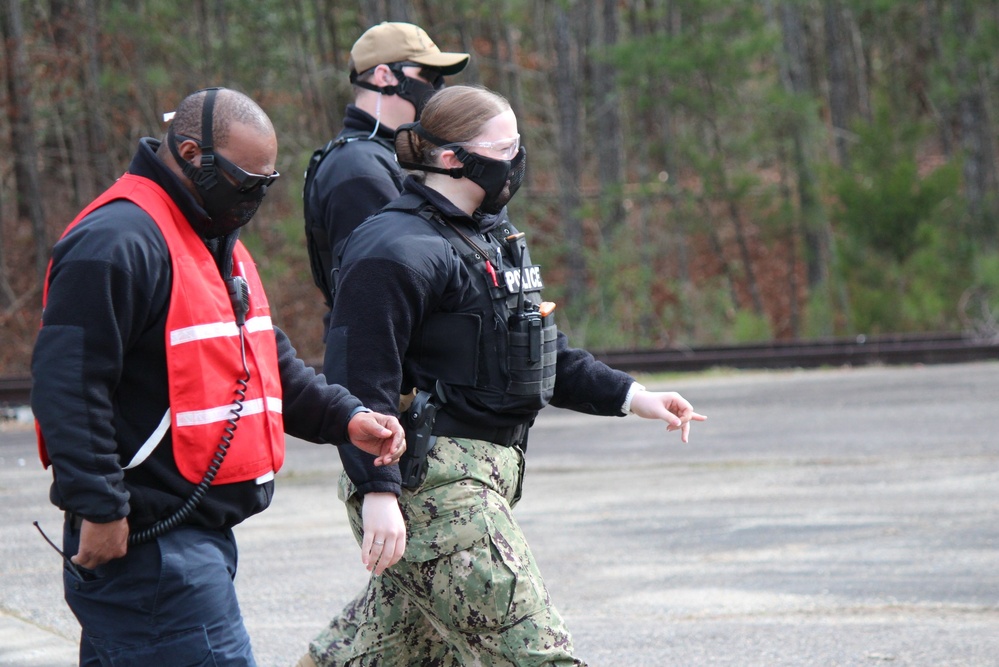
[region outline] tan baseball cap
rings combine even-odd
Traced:
[[[350,53],[350,66],[353,71],[361,73],[378,65],[407,61],[438,69],[445,75],[452,75],[461,71],[468,64],[469,54],[442,52],[423,29],[413,24],[400,22],[383,22],[367,30],[354,44]]]

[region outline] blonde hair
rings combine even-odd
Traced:
[[[484,125],[493,118],[511,108],[506,98],[481,86],[450,86],[434,94],[421,113],[419,124],[431,135],[447,142],[456,144],[470,141],[480,134]],[[409,130],[398,137],[396,143],[396,151],[400,162],[422,165],[430,165],[434,163],[439,146]]]

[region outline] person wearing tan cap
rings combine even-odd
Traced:
[[[424,29],[410,23],[384,22],[368,29],[354,44],[350,53],[350,79],[355,91],[355,102],[347,106],[343,128],[335,138],[314,152],[307,171],[303,196],[306,238],[314,280],[322,293],[328,307],[332,308],[334,287],[332,276],[343,240],[365,219],[400,194],[404,175],[395,158],[393,138],[397,126],[416,120],[427,100],[444,85],[444,78],[462,71],[468,63],[469,53],[442,52]]]

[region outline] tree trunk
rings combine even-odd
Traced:
[[[9,114],[16,186],[16,209],[18,218],[30,220],[35,246],[35,270],[40,281],[44,278],[50,250],[45,223],[38,165],[39,152],[35,141],[30,71],[27,62],[19,0],[3,0],[0,28],[3,36],[5,69],[9,102]]]
[[[366,24],[370,27],[384,21],[401,22],[413,22],[410,17],[409,4],[406,0],[362,0],[361,4]]]
[[[920,68],[924,73],[924,77],[928,79],[930,75],[929,70],[936,64],[944,62],[942,45],[944,20],[943,13],[943,0],[923,0],[924,18],[921,24],[921,40],[922,50],[917,56],[921,59]],[[928,89],[931,83],[925,82],[918,92],[922,106],[928,110],[936,123],[942,152],[949,157],[953,154],[956,141],[954,134],[953,105],[947,102],[941,104],[933,99]]]
[[[608,240],[613,232],[624,221],[625,215],[622,200],[623,171],[622,166],[622,148],[623,140],[621,122],[619,93],[617,89],[616,66],[610,62],[610,51],[616,46],[618,39],[617,0],[601,0],[601,26],[599,45],[593,67],[593,97],[595,105],[593,135],[599,139],[595,142],[600,196],[601,227],[604,239]]]
[[[210,13],[207,4],[210,0],[194,0],[192,11],[194,15],[194,21],[200,52],[206,56],[199,60],[198,76],[203,81],[208,80],[210,73],[209,69],[212,61],[211,54],[213,53],[212,49]]]
[[[71,195],[69,205],[72,210],[80,210],[92,196],[92,168],[87,157],[85,134],[82,123],[71,110],[69,102],[60,97],[52,101],[56,121],[52,124],[59,155],[58,166],[53,165],[52,169],[58,169]],[[75,81],[80,79],[78,65],[80,58],[78,18],[66,0],[50,0],[48,36],[53,45],[54,71],[53,79],[60,81]]]
[[[216,28],[218,45],[210,53],[228,54],[232,52],[230,44],[228,15],[225,0],[215,0],[213,11],[213,18],[212,23]],[[220,59],[221,80],[216,83],[223,85],[234,78],[234,59],[224,56]]]
[[[730,186],[725,164],[725,155],[721,139],[721,134],[716,122],[713,118],[708,118],[707,123],[710,134],[711,148],[716,158],[717,164],[717,172],[714,176],[717,182],[719,193],[725,202],[729,216],[736,233],[736,240],[743,269],[743,275],[746,287],[750,295],[751,303],[754,314],[761,316],[765,314],[753,263],[746,227],[739,204]],[[712,90],[708,96],[716,99]],[[708,88],[712,87],[709,81]]]
[[[662,165],[668,176],[672,174],[678,169],[676,156],[678,152],[675,145],[676,124],[672,110],[666,105],[653,105],[661,108],[657,111],[659,132],[663,146],[662,151]],[[674,2],[666,0],[660,24],[660,28],[670,35],[675,36],[679,35],[682,29],[682,22],[679,9]],[[671,93],[671,86],[669,73],[661,73],[653,79],[658,81],[661,98],[666,99]]]
[[[666,202],[670,211],[678,211],[680,205],[674,171],[675,161],[674,157],[673,116],[668,100],[670,93],[670,75],[668,71],[646,71],[643,76],[640,95],[660,101],[640,109],[632,97],[637,91],[624,91],[625,99],[615,101],[635,113],[634,123],[638,131],[624,135],[629,149],[628,169],[633,170],[639,184],[650,187],[650,194],[638,202],[642,238],[652,238],[652,225],[662,226],[663,222],[654,220],[647,213]],[[642,246],[642,262],[654,266],[657,254],[660,265],[674,267],[679,286],[679,316],[677,322],[671,323],[689,339],[696,336],[696,314],[691,312],[696,290],[691,273],[690,249],[686,225],[668,219],[668,230],[660,248],[647,243]],[[653,35],[677,36],[679,23],[675,3],[664,0],[640,0],[627,5],[627,27],[632,39],[645,39]],[[631,176],[621,168],[622,182]],[[665,345],[666,340],[653,336]]]
[[[11,305],[16,300],[16,295],[10,283],[8,276],[8,270],[5,252],[5,229],[3,210],[3,188],[0,186],[0,311]]]
[[[347,81],[349,73],[347,66],[350,48],[354,40],[361,35],[353,29],[347,42],[342,41],[336,13],[337,0],[316,0],[316,16],[322,19],[316,21],[316,39],[319,46],[320,61],[320,71],[317,75],[316,84],[323,100],[324,116],[326,123],[319,137],[334,136],[341,128],[343,112],[346,104],[353,101],[353,95],[349,91],[344,98],[337,92],[341,89],[339,83]],[[326,39],[328,35],[329,40],[328,45]]]
[[[406,0],[386,0],[386,13],[388,21],[403,22],[411,22],[413,21],[409,7],[409,2]]]
[[[582,305],[587,281],[587,270],[583,245],[583,229],[580,214],[581,145],[580,93],[577,84],[579,67],[570,25],[570,16],[560,3],[556,3],[554,10],[555,87],[558,122],[559,186],[560,209],[563,217],[566,241],[566,264],[573,279],[569,280],[566,289],[566,296],[570,303]],[[581,307],[577,312],[583,312]]]
[[[717,259],[726,283],[733,308],[739,308],[740,300],[737,287],[737,281],[731,266],[725,255],[724,246],[718,234],[717,229],[713,226],[709,226],[708,232],[708,236],[711,243],[711,247]],[[714,217],[707,200],[705,197],[700,197],[699,202],[705,220],[710,220]]]
[[[321,64],[323,59],[322,30],[316,30],[317,43],[314,48],[310,41],[310,27],[322,22],[308,18],[301,0],[291,0],[291,8],[295,16],[295,23],[299,28],[297,53],[300,62],[301,100],[304,108],[316,109],[316,113],[308,115],[306,122],[309,136],[316,137],[315,143],[326,142],[324,138],[335,134],[334,126],[328,126],[326,120],[332,117],[331,110],[320,84],[320,74],[316,65],[317,61]]]
[[[797,113],[787,128],[792,143],[791,164],[795,174],[801,236],[803,242],[808,288],[812,294],[824,294],[829,276],[831,228],[817,193],[816,176],[806,149],[810,145],[809,118]],[[808,56],[802,17],[798,5],[785,1],[779,5],[779,20],[783,39],[780,61],[781,80],[786,91],[797,97],[808,98],[813,92],[805,66]],[[796,338],[800,335],[797,313],[797,294],[796,273],[792,265],[789,272],[793,318],[792,335]],[[830,321],[822,325],[824,336],[833,334]],[[793,231],[790,235],[793,244]]]
[[[852,65],[848,70],[851,75],[849,79],[851,86],[851,113],[858,114],[869,122],[873,119],[873,112],[868,83],[869,77],[869,66],[860,29],[852,10],[848,8],[843,8],[840,18],[842,23],[842,35],[847,41],[847,46],[850,57],[848,62]]]
[[[987,198],[996,191],[996,168],[992,137],[985,97],[978,72],[978,66],[969,51],[975,47],[976,37],[976,22],[974,10],[966,0],[953,0],[952,6],[955,17],[955,30],[959,47],[956,72],[959,89],[958,105],[961,129],[961,144],[965,155],[963,166],[965,197],[973,223],[987,229],[986,218],[995,216],[987,207]],[[992,243],[996,241],[993,228],[990,235]]]
[[[825,40],[827,61],[827,73],[829,89],[828,101],[837,159],[840,166],[849,167],[849,152],[848,137],[851,114],[849,71],[850,52],[848,36],[844,34],[840,0],[824,0],[824,8]]]
[[[519,42],[519,32],[508,23],[502,26],[501,37],[504,55],[501,64],[506,85],[506,93],[512,108],[519,119],[525,119],[525,112],[523,98],[523,88],[518,64]]]
[[[496,81],[491,87],[497,92],[505,97],[510,98],[505,88],[501,60],[502,25],[498,22],[483,22],[479,25],[473,24],[473,30],[478,36],[477,40],[482,50],[489,55],[486,66],[483,70],[485,79]]]
[[[94,174],[94,196],[115,177],[109,158],[109,146],[102,92],[100,85],[101,76],[99,22],[97,0],[85,0],[85,21],[84,42],[85,46],[83,78],[84,105],[87,121],[88,151]]]

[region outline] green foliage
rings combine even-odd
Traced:
[[[975,258],[973,268],[973,276],[975,285],[985,287],[995,292],[999,297],[999,252],[992,252],[979,255]]]
[[[993,251],[976,255],[972,268],[972,282],[961,295],[958,313],[963,329],[969,333],[987,338],[999,339],[999,252]]]
[[[514,222],[532,235],[532,253],[545,269],[547,297],[559,303],[560,321],[581,345],[611,347],[739,342],[786,334],[789,300],[781,287],[806,258],[836,264],[828,280],[799,295],[802,335],[988,326],[999,289],[999,259],[982,249],[999,234],[986,222],[970,225],[960,202],[960,102],[981,83],[988,119],[999,118],[999,31],[994,2],[901,2],[897,0],[840,0],[841,37],[847,41],[851,118],[867,118],[871,98],[881,102],[874,120],[850,129],[850,169],[828,169],[822,182],[811,170],[830,150],[826,4],[808,0],[762,3],[698,0],[616,2],[618,45],[604,50],[601,6],[581,0],[424,1],[407,6],[413,20],[425,26],[443,48],[472,50],[473,64],[455,83],[481,83],[512,98],[530,154],[529,181],[510,207]],[[299,316],[311,330],[316,319],[301,222],[300,179],[311,150],[329,138],[351,93],[344,70],[348,46],[373,20],[371,3],[257,1],[253,3],[104,0],[90,22],[81,3],[19,3],[25,10],[31,88],[49,219],[68,220],[113,174],[93,175],[96,154],[122,170],[140,136],[161,134],[161,113],[173,109],[184,93],[208,85],[229,85],[255,97],[271,116],[279,135],[278,170],[285,174],[243,236],[255,251],[276,309],[286,321]],[[558,77],[575,77],[580,97],[582,134],[579,194],[586,267],[567,267],[558,150],[563,132],[554,98]],[[610,92],[620,109],[625,178],[618,184],[599,183],[596,142],[607,140],[594,95]],[[802,20],[804,93],[790,94],[781,82],[782,12],[787,6]],[[734,233],[739,222],[771,322],[732,300],[749,293]],[[554,11],[564,9],[572,31],[569,61],[560,64],[553,47]],[[619,91],[593,91],[594,63],[615,65]],[[599,229],[605,201],[621,199],[628,213],[613,230]],[[26,229],[14,210],[15,196],[4,196],[0,213],[10,228]],[[9,275],[23,269],[22,234],[11,246]],[[591,277],[579,292],[568,289],[579,274]],[[91,40],[97,44],[96,68],[89,70]],[[959,21],[962,6],[970,12],[971,27]]]
[[[925,236],[920,234],[920,226],[930,218],[941,204],[957,195],[959,183],[959,168],[951,162],[924,176],[920,175],[915,155],[915,149],[921,130],[918,126],[899,123],[883,109],[874,123],[857,127],[858,141],[853,147],[851,168],[839,170],[833,177],[833,187],[838,199],[837,219],[850,242],[863,244],[897,262],[903,262],[917,250]]]
[[[801,332],[801,337],[805,339],[820,339],[828,337],[830,333],[835,330],[836,312],[833,305],[834,300],[826,285],[825,289],[814,290],[810,292],[803,311],[804,321]]]
[[[262,279],[265,285],[290,280],[296,282],[306,280],[311,281],[307,252],[303,240],[302,221],[298,216],[272,217],[267,215],[270,211],[262,210],[258,215],[259,219],[254,219],[240,237],[258,263]]]
[[[766,316],[762,316],[745,309],[741,309],[736,312],[734,321],[731,327],[731,342],[737,343],[760,342],[770,340],[773,334],[770,324]]]
[[[842,267],[846,267],[844,277],[850,297],[851,317],[856,331],[871,334],[893,333],[900,331],[953,331],[960,328],[959,312],[962,293],[973,280],[971,271],[973,250],[963,239],[952,234],[950,220],[957,212],[944,208],[919,225],[917,246],[904,260],[896,261],[864,245],[843,243]]]
[[[720,103],[738,104],[734,90],[740,84],[753,80],[751,68],[763,54],[773,50],[772,36],[763,29],[764,21],[762,10],[750,3],[730,3],[717,0],[691,0],[678,4],[685,30],[676,33],[659,31],[621,42],[611,57],[620,68],[621,84],[627,89],[638,92],[640,102],[646,105],[666,104],[675,109],[682,109],[696,116],[714,116]],[[668,100],[642,93],[646,90],[653,95],[656,89],[645,84],[650,76],[668,76],[671,91]]]
[[[732,301],[730,290],[725,286],[721,277],[716,277],[709,280],[689,295],[689,302],[682,305],[692,311],[695,321],[692,339],[681,343],[706,345],[715,344],[735,344],[770,340],[773,334],[770,324],[765,316],[760,316],[747,309],[738,308]]]

